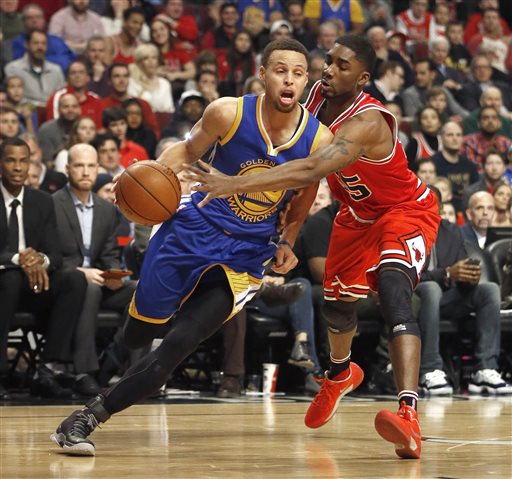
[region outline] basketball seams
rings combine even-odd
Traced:
[[[121,184],[117,192],[121,197],[121,201],[118,201],[119,204],[122,205],[132,213],[138,217],[142,219],[147,220],[147,225],[152,226],[156,220],[143,215],[137,211],[127,202],[125,197],[123,193],[123,188]],[[146,224],[139,221],[133,221],[141,224]],[[130,174],[129,178],[134,179]],[[142,186],[138,183],[137,181],[137,185]],[[166,211],[168,209],[162,208]],[[146,192],[145,188],[144,189]]]
[[[175,193],[176,198],[176,202],[179,206],[179,204],[181,197],[181,183],[172,169],[160,163],[157,163],[158,166],[154,165],[150,163],[145,163],[145,165],[155,170],[160,174],[164,176],[167,181],[171,184],[173,192]],[[164,207],[167,211],[169,210]],[[134,176],[130,175],[132,178]]]

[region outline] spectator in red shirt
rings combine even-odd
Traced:
[[[210,50],[216,52],[217,54],[226,53],[230,45],[237,30],[237,26],[240,16],[235,2],[225,2],[220,7],[220,25],[214,29],[206,32],[202,39],[200,44],[201,50]]]
[[[58,108],[59,98],[66,93],[73,93],[77,98],[79,102],[81,115],[90,117],[95,121],[97,128],[101,128],[101,99],[94,93],[88,90],[88,85],[90,81],[90,77],[85,62],[76,60],[70,64],[67,75],[67,86],[54,92],[50,97],[46,105],[46,120],[50,120],[59,117]]]
[[[121,63],[115,63],[110,66],[108,75],[112,93],[111,95],[101,99],[103,109],[114,107],[122,107],[122,102],[132,97],[127,93],[130,75],[128,65]],[[146,122],[153,130],[158,138],[159,135],[159,130],[155,115],[150,105],[145,100],[138,98],[139,101],[143,109]]]
[[[127,129],[128,127],[126,111],[119,107],[113,107],[103,111],[102,116],[103,127],[120,141],[120,162],[123,167],[126,168],[135,161],[140,160],[144,160],[150,158],[147,152],[141,145],[126,139]]]
[[[471,14],[467,22],[464,32],[464,41],[466,45],[474,35],[478,34],[483,32],[483,28],[482,24],[483,18],[483,11],[490,8],[493,9],[499,9],[499,0],[480,0],[478,4],[479,9],[480,10],[472,14]],[[500,23],[503,30],[503,36],[509,35],[511,31],[506,21],[500,16]]]
[[[184,15],[184,9],[183,0],[166,0],[163,14],[159,14],[156,18],[164,17],[167,22],[179,41],[182,42],[181,46],[186,49],[194,58],[197,54],[196,43],[199,37],[199,30],[196,22],[193,16],[189,15]]]
[[[151,22],[150,31],[151,42],[158,48],[163,62],[158,69],[158,74],[172,83],[172,90],[175,101],[182,92],[186,81],[194,78],[196,71],[195,65],[190,54],[184,48],[179,48],[178,41],[172,33],[169,23],[160,16],[156,18]]]

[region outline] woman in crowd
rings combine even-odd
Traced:
[[[157,47],[152,44],[144,44],[137,47],[134,53],[135,63],[130,65],[130,78],[128,88],[128,95],[134,97],[139,97],[148,102],[152,108],[154,112],[161,112],[174,113],[175,109],[172,93],[171,85],[169,81],[159,76],[159,52]]]
[[[151,128],[146,124],[142,107],[139,101],[135,98],[126,99],[121,105],[126,112],[127,118],[127,129],[126,138],[144,147],[150,158],[154,158],[155,149],[157,144],[157,137]]]
[[[422,158],[430,157],[440,149],[440,141],[438,133],[442,125],[441,117],[438,111],[432,107],[427,106],[420,109],[417,114],[417,121],[419,129],[412,134],[410,141],[405,150],[409,165],[413,166],[416,161]]]
[[[503,183],[496,187],[493,194],[495,205],[495,214],[490,225],[493,227],[508,227],[512,226],[511,210],[510,206],[512,197],[512,188],[507,184]]]
[[[223,85],[222,90],[226,95],[237,96],[241,94],[243,89],[244,84],[247,78],[255,74],[255,56],[251,37],[248,32],[242,30],[236,33],[228,50],[227,53],[219,55],[218,59],[219,73],[219,78]]]

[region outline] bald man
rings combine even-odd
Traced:
[[[466,213],[468,221],[461,229],[463,239],[477,245],[482,249],[485,245],[488,227],[489,227],[495,212],[495,205],[493,196],[488,191],[477,191],[470,196]]]
[[[99,367],[95,344],[96,320],[100,308],[117,311],[122,315],[129,302],[135,289],[135,281],[125,281],[105,278],[105,271],[109,269],[121,269],[120,251],[117,245],[116,230],[121,216],[114,205],[98,197],[92,190],[97,178],[99,164],[96,150],[88,144],[78,144],[70,147],[67,168],[69,182],[66,187],[56,192],[53,196],[57,218],[57,226],[61,240],[61,249],[64,269],[77,269],[85,275],[88,285],[82,313],[79,319],[75,335],[74,365],[76,374],[75,391],[87,397],[101,392],[95,377]]]
[[[43,162],[52,161],[58,151],[67,140],[73,124],[80,115],[80,106],[78,100],[74,94],[68,93],[61,96],[58,103],[58,108],[59,118],[48,121],[42,124],[38,131],[37,138],[39,144],[43,152]]]

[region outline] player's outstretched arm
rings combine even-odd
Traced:
[[[292,161],[260,173],[234,177],[227,177],[208,165],[201,163],[203,171],[190,166],[184,167],[189,171],[188,178],[201,183],[193,189],[209,193],[203,202],[207,202],[216,197],[225,197],[236,193],[298,188],[311,184],[330,174],[343,169],[355,162],[363,155],[369,158],[381,159],[387,157],[391,153],[393,146],[393,137],[391,131],[380,112],[376,110],[369,110],[350,119],[340,126],[330,144],[317,150],[307,158]]]
[[[223,97],[213,102],[206,108],[202,117],[194,126],[188,139],[172,145],[164,150],[157,161],[171,168],[175,173],[179,173],[183,168],[183,164],[192,164],[202,157],[217,140],[221,139],[228,133],[236,118],[237,106],[237,99],[232,97]]]

